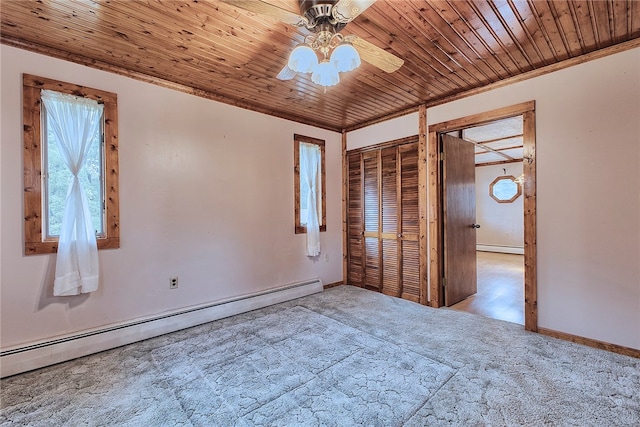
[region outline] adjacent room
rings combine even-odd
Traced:
[[[476,271],[476,291],[461,301],[449,305],[453,308],[524,325],[524,207],[522,193],[522,185],[524,180],[523,165],[523,116],[516,116],[479,126],[470,127],[450,134],[461,137],[459,143],[471,143],[474,148],[474,183],[475,199],[470,201],[475,203]]]
[[[263,0],[148,1],[14,0],[0,6],[0,425],[230,425],[377,425],[381,426],[466,425],[640,425],[640,7],[639,1]]]

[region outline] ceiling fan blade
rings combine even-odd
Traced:
[[[289,80],[293,79],[296,75],[296,72],[294,71],[286,65],[285,65],[281,71],[280,71],[276,77],[277,79],[285,81],[285,80]]]
[[[345,41],[351,43],[357,50],[362,60],[388,73],[396,72],[404,63],[402,59],[368,42],[361,38],[354,35],[349,35],[345,37]]]
[[[376,0],[341,0],[333,6],[332,13],[334,18],[340,22],[346,23],[351,21],[359,15],[365,10],[375,3]]]
[[[284,23],[300,27],[305,25],[309,22],[307,19],[299,15],[260,0],[221,0],[221,2],[258,14],[268,16],[276,19]]]

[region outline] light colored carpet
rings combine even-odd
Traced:
[[[375,426],[474,425],[513,426],[517,425],[640,426],[640,360],[526,332],[518,325],[445,309],[438,310],[353,287],[341,286],[318,294],[2,380],[0,425],[56,426],[61,425],[111,426],[116,425],[146,426],[359,425]]]

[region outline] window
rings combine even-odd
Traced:
[[[318,222],[320,226],[320,231],[326,231],[326,211],[325,194],[326,190],[325,169],[325,141],[296,134],[294,137],[294,158],[295,166],[294,170],[295,212],[295,234],[306,233],[306,227],[308,191],[308,186],[304,184],[304,178],[301,186],[301,177],[306,176],[306,172],[301,164],[300,157],[301,148],[316,151],[319,163],[318,172],[316,177]]]
[[[490,195],[497,203],[511,203],[517,199],[521,195],[522,191],[520,183],[512,176],[502,176],[497,178],[489,185]]]
[[[88,201],[90,214],[96,233],[98,249],[119,248],[118,154],[117,125],[117,96],[112,93],[25,74],[23,78],[24,162],[24,181],[25,255],[57,252],[57,244],[61,226],[63,209],[71,174],[64,162],[57,145],[48,114],[42,100],[42,91],[46,90],[92,100],[103,104],[103,114],[99,125],[94,134],[90,136],[91,144],[79,176]]]
[[[64,205],[69,183],[72,178],[71,172],[65,164],[57,142],[57,138],[48,121],[50,117],[43,102],[41,106],[42,134],[42,174],[43,208],[43,234],[45,239],[53,239],[59,236],[62,223]],[[102,138],[104,127],[103,114],[95,131],[90,137],[90,147],[81,172],[79,178],[86,195],[93,224],[98,238],[104,235],[104,211],[102,207],[104,203],[103,143]]]

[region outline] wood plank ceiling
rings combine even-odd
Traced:
[[[15,0],[1,2],[1,39],[4,43],[165,85],[242,107],[337,131],[349,130],[412,110],[421,104],[431,105],[509,78],[616,45],[620,50],[640,45],[640,1],[528,0],[465,1],[459,0],[380,0],[344,28],[342,34],[354,34],[404,59],[405,63],[396,73],[388,74],[366,63],[357,69],[341,75],[341,83],[326,90],[312,83],[308,75],[299,75],[289,82],[275,79],[295,45],[302,42],[308,32],[215,0],[184,1]],[[268,0],[274,4],[298,14],[297,0]]]

